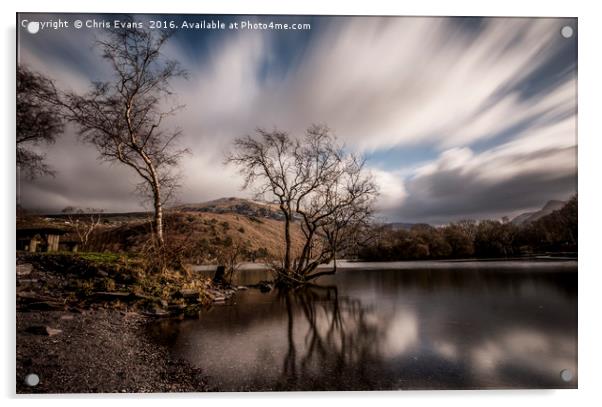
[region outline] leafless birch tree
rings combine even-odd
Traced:
[[[70,206],[63,209],[62,213],[67,214],[67,218],[74,229],[78,237],[80,246],[82,250],[86,250],[88,247],[88,243],[92,234],[99,226],[101,222],[101,216],[104,211],[101,209],[88,208],[85,210],[78,208],[70,207]]]
[[[67,118],[78,125],[82,138],[96,147],[103,160],[122,163],[132,169],[140,178],[139,188],[151,199],[154,211],[153,224],[154,237],[160,246],[164,244],[163,221],[163,205],[178,185],[176,169],[180,160],[187,150],[178,147],[177,142],[182,133],[179,129],[166,130],[164,120],[184,106],[162,107],[172,93],[170,85],[172,80],[186,75],[177,61],[166,59],[161,51],[169,37],[169,33],[120,28],[107,31],[107,38],[97,41],[103,58],[110,63],[114,74],[113,80],[106,82],[95,82],[89,92],[83,95],[72,93],[65,95],[63,103]]]

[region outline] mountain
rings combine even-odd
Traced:
[[[260,219],[264,218],[278,220],[284,220],[284,216],[276,204],[240,198],[231,197],[227,198],[222,198],[202,203],[190,204],[184,204],[173,207],[173,210],[185,212],[198,212],[222,214],[232,213],[252,218],[256,218]]]
[[[527,212],[520,215],[512,219],[512,223],[517,225],[526,224],[530,223],[539,219],[553,212],[553,211],[561,209],[567,202],[556,200],[549,200],[541,210],[533,212]]]

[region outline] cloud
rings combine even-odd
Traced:
[[[292,79],[286,94],[293,100],[282,106],[280,114],[292,121],[325,120],[351,145],[365,152],[405,145],[426,144],[441,148],[462,145],[500,133],[523,120],[551,110],[571,109],[575,105],[567,105],[566,93],[545,95],[535,100],[524,100],[516,86],[548,61],[564,44],[558,34],[562,21],[557,19],[486,19],[479,32],[468,32],[453,20],[436,18],[368,18],[350,20],[347,24],[333,25],[310,50]],[[287,109],[291,103],[296,109]]]
[[[393,210],[397,208],[399,204],[405,200],[407,196],[403,182],[403,178],[394,172],[384,171],[377,169],[369,169],[379,190],[379,194],[376,206],[378,210],[384,212]]]
[[[495,218],[542,206],[549,199],[565,199],[576,191],[576,179],[577,153],[574,138],[576,127],[576,118],[569,118],[512,140],[489,150],[476,154],[469,148],[453,148],[442,152],[436,160],[417,169],[412,177],[406,180],[407,198],[388,214],[393,218],[438,223],[467,218]]]
[[[327,123],[350,150],[366,153],[417,147],[430,150],[431,161],[417,168],[404,167],[402,160],[389,155],[389,170],[371,169],[382,189],[377,208],[392,219],[444,221],[462,216],[488,216],[540,206],[551,197],[565,197],[576,189],[575,131],[576,101],[573,44],[559,35],[562,25],[576,23],[572,19],[523,18],[455,19],[446,18],[320,17],[310,35],[273,32],[226,32],[208,37],[199,32],[195,38],[173,38],[164,53],[179,60],[190,73],[189,80],[174,83],[177,102],[188,107],[167,124],[183,128],[182,144],[194,153],[182,162],[183,184],[179,200],[188,202],[249,193],[239,191],[243,181],[234,168],[223,167],[223,159],[234,138],[253,132],[256,127],[278,127],[299,135],[310,123]],[[68,154],[71,148],[61,142],[46,149],[49,162],[59,171],[56,180],[21,181],[23,204],[55,207],[80,201],[85,190],[86,202],[98,201],[111,208],[140,207],[128,188],[137,181],[134,173],[94,162],[85,180],[65,173],[71,165],[81,174],[95,152],[89,146],[74,147],[78,154]],[[57,79],[60,85],[80,90],[91,80],[109,77],[105,66],[91,47],[93,39],[90,35],[76,36],[56,33],[51,37],[31,36],[20,44],[21,61]],[[121,182],[101,183],[118,175]],[[88,189],[90,181],[97,185],[93,192]],[[66,165],[66,156],[77,163]]]
[[[75,129],[68,125],[66,133],[58,139],[56,143],[49,148],[37,147],[36,150],[47,154],[47,158],[56,173],[56,177],[42,177],[31,182],[22,177],[19,184],[20,202],[27,209],[58,212],[67,206],[102,209],[106,211],[135,211],[140,209],[140,199],[135,192],[136,178],[132,177],[129,169],[119,165],[110,165],[97,159],[97,154],[95,150],[77,140]]]

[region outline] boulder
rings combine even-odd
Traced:
[[[22,276],[29,275],[31,272],[33,268],[32,264],[26,263],[24,264],[20,264],[16,266],[16,272],[18,276]]]

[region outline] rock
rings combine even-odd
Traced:
[[[38,279],[20,279],[19,278],[18,283],[23,284],[33,284],[38,282]]]
[[[46,327],[46,331],[49,337],[50,336],[54,336],[59,334],[62,333],[62,330],[58,329],[54,329],[49,327]]]
[[[172,314],[169,312],[165,310],[161,309],[156,309],[144,311],[143,310],[142,315],[153,317],[168,317]]]
[[[32,264],[26,263],[24,264],[20,264],[16,266],[16,272],[18,276],[20,276],[29,275],[33,269],[33,268]]]
[[[182,298],[195,298],[199,296],[199,294],[198,290],[194,289],[181,289],[179,292]]]
[[[272,286],[271,284],[264,281],[263,281],[258,284],[258,287],[262,293],[266,293],[271,291],[272,290]]]
[[[217,297],[221,295],[220,292],[210,289],[209,289],[205,291],[205,295],[211,300],[213,300]]]
[[[38,335],[53,336],[57,335],[63,332],[59,329],[55,329],[47,326],[35,325],[34,325],[27,328],[26,329],[27,332]]]
[[[273,284],[269,281],[260,281],[260,282],[256,284],[248,285],[248,287],[254,288],[258,288],[262,293],[266,293],[271,291],[273,287]]]

